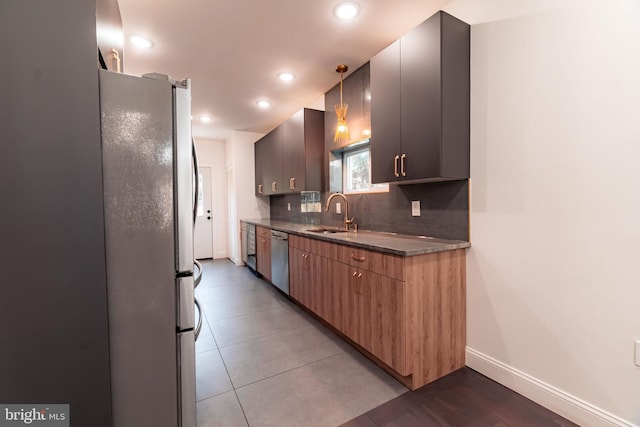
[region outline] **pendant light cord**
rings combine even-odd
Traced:
[[[343,105],[343,73],[341,70],[340,75],[341,73],[340,90],[340,102],[341,108]]]

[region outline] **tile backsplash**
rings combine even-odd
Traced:
[[[469,240],[469,181],[465,180],[403,185],[390,185],[388,193],[375,193],[347,195],[349,206],[349,216],[354,218],[360,229],[416,235],[423,235],[448,239]],[[270,214],[272,219],[303,223],[336,226],[343,226],[344,206],[340,215],[335,213],[335,202],[345,203],[340,199],[333,201],[329,212],[324,211],[326,201],[330,192],[320,193],[321,212],[317,212],[317,206],[316,196],[308,193],[276,196],[270,196]],[[418,218],[411,215],[411,201],[420,201],[421,214]],[[316,212],[308,212],[312,200]]]

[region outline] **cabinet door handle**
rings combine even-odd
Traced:
[[[357,257],[353,254],[351,254],[351,258],[356,261],[363,262],[365,261],[365,257],[364,256],[360,257]]]
[[[363,293],[363,281],[359,280],[355,281],[351,281],[352,287],[352,291],[356,294],[362,295]],[[362,273],[354,272],[353,271],[352,277],[355,279],[359,279],[362,277]]]
[[[405,163],[404,161],[406,157],[407,156],[403,153],[401,156],[401,174],[404,178],[406,176],[405,169]]]
[[[399,156],[397,155],[395,155],[394,160],[394,173],[395,177],[399,177],[400,176],[398,170],[398,164]]]
[[[258,192],[259,194],[263,194],[263,185],[261,184],[259,185],[258,186]]]
[[[272,182],[272,191],[275,192],[277,191],[277,182]]]
[[[291,190],[295,190],[296,189],[295,184],[295,177],[291,177],[293,178],[290,178],[290,188]]]

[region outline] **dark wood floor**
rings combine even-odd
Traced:
[[[469,368],[463,368],[414,392],[408,392],[342,425],[341,427],[418,427],[447,426],[464,427],[468,426],[487,427],[512,427],[578,426],[575,424]]]

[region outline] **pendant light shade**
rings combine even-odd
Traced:
[[[343,103],[343,73],[348,71],[348,66],[343,64],[336,67],[336,72],[340,72],[340,104],[334,106],[337,117],[337,125],[334,138],[334,142],[341,144],[350,142],[350,135],[346,120],[346,117],[348,109],[348,105]]]

